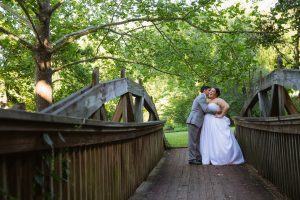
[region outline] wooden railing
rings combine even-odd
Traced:
[[[294,116],[286,116],[262,118],[251,118],[239,117],[235,119],[236,129],[236,136],[241,147],[244,155],[248,163],[255,167],[259,173],[268,179],[278,187],[282,192],[286,194],[292,199],[296,200],[300,199],[300,119],[299,115]]]
[[[272,72],[266,76],[261,78],[253,87],[252,92],[243,107],[240,116],[249,117],[253,116],[251,112],[255,104],[259,102],[260,114],[261,117],[265,117],[282,116],[286,114],[294,114],[299,113],[296,108],[287,92],[285,88],[291,88],[295,90],[300,90],[300,70],[292,69],[277,69]],[[267,92],[270,91],[270,94]]]
[[[145,178],[162,156],[164,151],[163,140],[163,122],[155,121],[140,123],[124,123],[104,122],[88,119],[83,119],[37,113],[31,113],[9,110],[0,110],[0,199],[59,199],[63,200],[90,199],[116,200],[128,198]]]

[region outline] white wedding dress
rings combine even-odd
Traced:
[[[200,138],[200,150],[202,157],[202,163],[205,165],[211,164],[216,165],[239,164],[245,163],[240,147],[235,138],[230,128],[230,121],[227,117],[217,118],[212,114],[208,114],[205,115]],[[215,112],[221,109],[217,104],[213,103],[208,103],[208,110]]]

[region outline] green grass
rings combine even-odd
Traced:
[[[187,147],[188,143],[188,135],[187,131],[181,131],[179,132],[169,132],[165,133],[165,137],[167,141],[168,147],[173,148]],[[235,129],[235,127],[231,127],[232,132],[234,133]]]
[[[176,148],[183,147],[187,147],[188,141],[188,136],[187,131],[184,131],[180,132],[171,132],[165,133],[165,136],[168,144],[170,148]]]

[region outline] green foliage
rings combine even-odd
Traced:
[[[126,67],[127,76],[135,80],[141,79],[149,93],[153,97],[162,120],[166,120],[168,126],[183,125],[190,111],[193,99],[198,95],[199,87],[204,84],[220,87],[222,96],[231,105],[230,116],[238,115],[254,78],[258,76],[260,69],[265,73],[273,68],[274,63],[268,53],[261,45],[270,42],[263,36],[272,37],[269,41],[277,40],[279,36],[250,34],[246,32],[260,26],[253,24],[253,19],[260,20],[262,25],[268,26],[262,22],[264,18],[255,10],[249,14],[238,4],[224,9],[220,6],[223,1],[175,1],[167,0],[157,1],[147,0],[143,1],[135,0],[114,1],[92,0],[81,1],[64,1],[58,10],[52,14],[50,44],[54,43],[68,34],[93,26],[98,26],[135,18],[165,18],[184,17],[188,21],[176,20],[171,20],[147,22],[133,22],[117,26],[110,26],[79,38],[70,38],[70,42],[52,55],[54,101],[58,101],[85,86],[91,83],[91,72],[94,67],[100,67],[101,81],[111,80],[119,77],[121,67]],[[0,80],[5,83],[5,91],[11,104],[18,102],[25,102],[28,110],[35,110],[34,96],[35,66],[31,52],[23,48],[21,44],[3,34],[0,37]],[[31,43],[36,44],[36,39],[26,24],[15,15],[3,9],[0,12],[0,25]],[[14,1],[2,1],[7,5],[17,14],[26,18],[20,6]],[[29,13],[33,20],[38,21],[33,11],[39,8],[35,1],[26,1],[25,7],[29,8]],[[111,117],[116,104],[115,100],[106,106]],[[100,56],[105,57],[114,57],[117,59],[95,59]],[[55,5],[59,0],[52,0],[50,5]]]

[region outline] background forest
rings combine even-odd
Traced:
[[[141,80],[149,93],[153,98],[161,118],[171,127],[184,124],[194,98],[198,95],[199,87],[204,84],[219,87],[225,100],[230,104],[230,116],[238,115],[249,92],[251,86],[260,76],[268,73],[277,67],[278,62],[282,67],[299,69],[300,4],[298,0],[280,1],[263,1],[255,0],[246,2],[218,0],[142,0],[23,0],[0,0],[0,101],[7,103],[6,108],[10,108],[17,103],[25,103],[27,111],[38,111],[91,83],[91,74],[94,67],[99,67],[102,81],[118,78],[122,67],[126,68],[127,77],[137,81]],[[264,4],[270,5],[269,9],[261,9]]]

